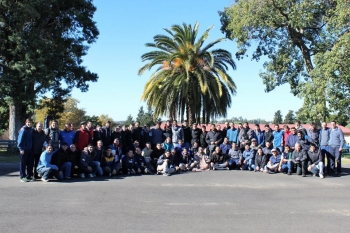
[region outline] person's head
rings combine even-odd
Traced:
[[[166,150],[165,153],[165,157],[168,158],[171,156],[171,152],[168,150]]]
[[[188,153],[188,152],[187,148],[183,148],[182,153],[183,155],[187,155]]]
[[[61,143],[61,147],[65,152],[67,150],[68,146],[69,145],[65,142]]]
[[[270,129],[269,125],[267,124],[265,124],[264,129],[265,127],[265,131],[269,131]]]
[[[295,122],[295,127],[298,128],[299,128],[301,123],[299,122],[301,121],[297,120]]]
[[[202,128],[202,132],[206,132],[206,126],[204,125],[200,128]]]
[[[221,126],[219,125],[217,125],[216,128],[219,132],[221,130]]]
[[[275,124],[274,127],[274,128],[277,132],[279,129],[279,124]]]
[[[97,146],[98,148],[102,148],[103,144],[102,140],[98,140],[97,142]]]
[[[291,150],[289,145],[286,145],[285,148],[284,148],[286,153],[289,153],[290,151]]]
[[[151,149],[151,144],[148,142],[145,144],[147,149]]]
[[[58,121],[57,120],[53,120],[51,124],[51,128],[55,128],[58,127]]]
[[[327,128],[327,123],[326,122],[322,122],[322,128],[325,129]]]
[[[231,122],[229,124],[231,128],[234,128],[234,124],[235,123]]]
[[[235,149],[237,147],[237,143],[236,142],[232,142],[232,149]]]
[[[67,131],[71,131],[71,127],[70,123],[65,123],[65,130]]]
[[[167,144],[171,143],[172,140],[171,137],[167,137],[166,139],[166,143],[169,143]]]
[[[89,121],[87,123],[87,128],[90,128],[88,129],[92,128],[92,123],[93,122]]]
[[[134,127],[133,126],[131,123],[128,128],[131,132],[132,131]]]
[[[224,143],[227,144],[228,142],[228,138],[226,136],[224,139]]]
[[[160,123],[158,121],[155,126],[156,129],[159,129],[160,127]]]
[[[186,120],[184,121],[183,122],[183,126],[187,127],[188,123]]]
[[[96,124],[96,131],[101,131],[102,130],[102,126],[100,124]]]
[[[193,123],[192,126],[193,129],[196,129],[197,127],[197,123]]]
[[[46,146],[46,150],[49,154],[50,153],[53,151],[53,146],[50,144]]]
[[[310,146],[310,151],[312,152],[316,151],[316,145],[312,143]]]
[[[193,145],[194,148],[198,148],[199,144],[198,146],[198,142],[194,142]]]
[[[180,140],[179,138],[178,143],[180,146],[183,144],[183,140],[181,139]]]
[[[295,127],[291,127],[291,133],[294,135],[298,134],[297,133],[297,131]]]
[[[138,120],[137,122],[136,120],[135,125],[136,128],[140,126],[140,122]]]
[[[268,149],[271,145],[271,142],[270,141],[266,141],[265,144]]]
[[[224,123],[224,124],[227,129],[229,127],[229,123],[227,122]]]
[[[215,129],[215,124],[211,124],[211,130],[214,131]]]
[[[43,124],[40,122],[39,121],[36,125],[36,129],[39,133],[40,132],[43,130]]]
[[[112,150],[109,146],[106,150],[107,157],[108,155],[109,157],[112,153]]]
[[[157,143],[156,146],[156,147],[159,151],[161,148],[161,143]]]
[[[333,129],[335,129],[337,125],[336,123],[337,122],[333,120],[333,121],[330,122],[332,130]]]
[[[81,127],[84,131],[86,128],[86,122],[84,121],[83,120],[80,124]]]
[[[313,130],[317,129],[316,128],[316,123],[315,122],[311,122],[310,124],[310,128]]]
[[[88,146],[88,150],[89,152],[93,152],[94,148],[92,144],[89,144]]]
[[[118,132],[120,132],[120,126],[119,125],[115,127],[115,131]]]
[[[170,120],[167,120],[166,123],[167,126],[169,127],[171,125]]]
[[[175,155],[176,153],[176,151],[173,147],[171,150],[171,155]]]
[[[248,122],[244,122],[243,126],[244,128],[248,128]]]
[[[199,153],[203,153],[203,148],[202,147],[198,147],[198,151]]]
[[[70,150],[73,152],[76,151],[76,147],[75,144],[71,144],[70,146]]]
[[[302,139],[303,137],[303,133],[301,131],[297,131],[297,135],[299,139]]]
[[[245,150],[248,150],[246,151],[250,150],[250,147],[249,143],[246,143],[245,146]]]
[[[259,154],[257,155],[262,155],[263,153],[263,151],[261,147],[258,147],[257,153]]]
[[[133,157],[134,152],[132,152],[134,151],[130,149],[127,153],[128,157],[131,157],[129,158]]]
[[[75,124],[74,123],[70,123],[71,129],[71,130],[75,130]]]
[[[255,138],[254,137],[251,141],[251,145],[253,146],[257,146],[257,142]]]
[[[177,120],[173,120],[173,126],[177,126]]]
[[[255,130],[258,131],[260,130],[260,125],[259,124],[255,124]]]
[[[242,129],[243,128],[243,124],[241,123],[239,123],[238,126],[239,129]]]
[[[137,154],[141,154],[141,150],[140,147],[136,147],[135,150],[136,155]]]
[[[139,141],[135,140],[134,142],[134,146],[137,147],[139,146]]]
[[[108,121],[105,123],[105,127],[108,128],[110,127],[111,123],[112,122]]]
[[[275,148],[271,150],[272,155],[275,157],[276,157],[278,153],[276,149]]]
[[[119,146],[119,139],[117,138],[115,138],[113,142],[113,143],[115,146]]]
[[[126,131],[127,127],[124,125],[122,125],[122,131]]]
[[[221,150],[220,147],[217,146],[215,149],[215,151],[217,154],[220,153]]]
[[[285,131],[289,131],[289,126],[288,125],[284,125],[283,128]]]
[[[300,142],[299,144],[298,141],[295,145],[295,150],[299,152],[301,148]]]

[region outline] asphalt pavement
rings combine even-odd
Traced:
[[[37,233],[42,232],[181,232],[284,232],[347,232],[350,228],[350,166],[344,167],[341,178],[329,177],[323,179],[309,176],[305,178],[295,175],[257,173],[246,171],[227,171],[189,172],[168,177],[151,175],[112,178],[104,177],[80,179],[76,178],[63,182],[52,181],[48,183],[39,181],[24,183],[19,182],[18,164],[7,164],[1,163],[0,168],[0,233],[15,232]]]

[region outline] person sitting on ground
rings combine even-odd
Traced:
[[[287,145],[285,146],[285,150],[282,154],[281,152],[281,160],[278,171],[279,170],[281,172],[288,173],[288,175],[291,175],[293,169],[292,164],[292,156],[293,154],[289,145]]]
[[[146,167],[148,167],[152,173],[153,171],[154,173],[154,167],[152,163],[152,161],[155,161],[151,159],[151,155],[153,151],[151,148],[151,143],[147,142],[146,141],[146,145],[145,147],[142,151],[141,154],[144,158],[145,159]]]
[[[245,150],[242,154],[241,163],[241,170],[247,170],[251,171],[255,169],[255,165],[254,164],[255,160],[254,159],[254,150],[250,148],[250,147],[249,143],[245,145]]]
[[[179,169],[180,167],[181,171],[185,171],[192,170],[193,167],[195,166],[193,158],[188,152],[187,148],[185,147],[184,147],[180,156],[179,155],[180,160]]]
[[[165,151],[161,146],[161,143],[157,143],[155,148],[152,152],[151,157],[151,162],[152,160],[151,164],[153,164],[153,167],[155,171],[157,168],[157,161],[161,155],[163,155]],[[173,147],[172,151],[174,149]]]
[[[116,168],[115,157],[112,153],[112,149],[111,148],[107,148],[103,155],[101,162],[101,163],[103,170],[104,174],[109,176],[110,178],[112,175],[116,175],[118,171],[117,170]]]
[[[265,165],[267,164],[269,160],[272,155],[272,154],[271,150],[273,149],[272,142],[268,141],[265,142],[265,147],[263,149],[263,154],[265,155],[265,159],[264,163]]]
[[[231,148],[231,143],[230,145],[227,137],[225,137],[223,142],[220,146],[221,152],[227,155],[228,155],[229,151]]]
[[[184,149],[186,148],[187,149],[185,146],[185,145],[182,139],[179,139],[178,142],[175,147],[174,147],[178,155],[181,155],[183,150]]]
[[[162,147],[164,150],[169,150],[170,152],[172,148],[174,148],[172,141],[170,137],[167,137],[165,141],[163,142]]]
[[[94,156],[94,149],[92,144],[88,144],[90,145],[82,151],[81,156],[80,162],[80,166],[79,166],[82,170],[81,178],[85,178],[85,174],[86,176],[88,174],[89,177],[92,178],[96,176],[97,168],[97,164],[93,162]]]
[[[308,160],[308,171],[312,172],[314,177],[315,176],[316,176],[318,172],[320,178],[323,179],[324,177],[323,171],[324,165],[322,161],[322,156],[320,150],[317,149],[315,144],[311,144],[310,146],[310,150],[307,152]]]
[[[197,153],[199,149],[199,144],[196,140],[195,143],[194,141],[190,151],[190,153],[193,157],[196,153],[197,155]]]
[[[297,169],[297,172],[296,170],[297,175],[302,175],[302,177],[306,177],[306,173],[307,157],[306,153],[303,149],[302,151],[301,145],[297,142],[295,145],[295,150],[294,150],[292,158],[293,166],[296,165]]]
[[[161,155],[158,160],[157,163],[158,164],[157,169],[157,174],[162,174],[165,176],[169,176],[174,173],[176,172],[175,166],[173,162],[173,157],[169,150],[166,150],[164,155]]]
[[[236,142],[234,142],[232,143],[232,147],[229,151],[228,155],[230,156],[229,163],[229,168],[234,169],[238,169],[240,166],[240,159],[242,156],[241,150],[239,148]]]
[[[123,157],[122,162],[122,168],[123,174],[131,175],[136,174],[138,168],[137,163],[135,160],[134,155],[134,154],[133,150],[129,149],[126,156]],[[140,172],[141,174],[141,171]]]
[[[59,180],[62,180],[63,178],[68,179],[70,179],[71,173],[71,167],[72,165],[70,161],[69,162],[69,157],[68,144],[65,142],[63,142],[60,149],[56,151],[52,157],[52,159],[51,163],[57,166],[58,168],[58,173],[53,175]]]
[[[257,141],[254,137],[251,141],[251,143],[250,148],[254,150],[254,152],[255,154],[260,146],[257,144]]]
[[[102,163],[102,158],[104,154],[105,150],[103,146],[103,142],[104,141],[100,140],[98,142],[97,140],[97,145],[94,149],[94,157],[93,162],[96,163],[97,167],[97,172],[95,173],[99,176],[102,176],[103,172],[101,165]]]
[[[281,155],[279,153],[279,148],[275,148],[271,150],[272,154],[269,161],[266,166],[265,172],[270,174],[277,173],[278,171],[279,166],[281,161]]]
[[[137,171],[137,173],[146,174],[152,174],[153,172],[153,166],[148,162],[146,162],[146,160],[144,156],[142,156],[142,152],[140,148],[141,147],[136,147],[134,156],[135,160],[135,164],[138,168]],[[142,172],[138,172],[139,170]]]
[[[217,146],[212,154],[211,159],[211,166],[212,170],[228,170],[228,161],[230,157],[227,155],[222,153],[220,148],[221,147]]]
[[[202,147],[200,147],[199,146],[198,151],[195,155],[194,153],[194,161],[195,165],[192,170],[193,171],[197,172],[198,171],[209,170],[210,166],[210,159],[208,155],[206,155]]]
[[[255,155],[255,167],[254,171],[257,172],[257,171],[259,172],[263,172],[264,170],[265,164],[266,166],[265,161],[265,155],[263,153],[263,149],[260,147],[258,147],[257,153]]]
[[[75,144],[71,144],[70,146],[69,153],[69,163],[70,161],[72,165],[71,168],[71,178],[74,174],[79,175],[80,175],[81,172],[79,167],[80,159],[80,154],[78,150],[76,148]]]
[[[49,174],[50,176],[51,172],[56,172],[58,171],[58,167],[56,165],[52,164],[51,163],[52,156],[54,152],[53,151],[53,147],[50,145],[49,144],[46,148],[46,149],[41,155],[38,163],[37,172],[41,177],[41,180],[44,182],[48,182]]]

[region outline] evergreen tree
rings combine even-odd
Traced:
[[[294,111],[290,110],[289,110],[284,119],[283,123],[286,124],[294,124],[296,119],[295,116]]]
[[[129,114],[125,122],[124,121],[124,125],[128,126],[127,127],[132,124],[134,124],[134,121],[132,116],[130,115],[132,114]]]
[[[281,111],[279,110],[277,111],[276,111],[274,115],[273,124],[281,124],[283,122],[282,117]]]

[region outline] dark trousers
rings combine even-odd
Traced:
[[[296,169],[296,171],[297,175],[306,175],[307,166],[307,162],[306,161],[302,161],[302,162],[295,163]]]
[[[20,177],[21,179],[25,177],[27,177],[28,178],[33,176],[33,165],[34,161],[33,158],[33,154],[31,150],[24,150],[24,154],[20,154]]]
[[[330,146],[329,149],[330,157],[329,155],[330,170],[332,173],[336,173],[341,174],[341,152],[339,150],[340,147],[338,146]]]
[[[328,173],[326,174],[330,173],[330,158],[331,154],[329,153],[330,149],[330,147],[328,146],[321,146],[320,149],[321,149],[322,159],[324,164],[326,164],[325,161],[327,157],[327,167],[326,167],[324,172]]]
[[[41,154],[33,154],[34,162],[34,177],[37,178],[38,178],[38,175],[37,168],[40,158]]]

